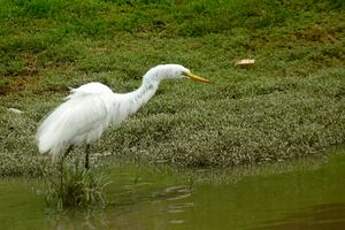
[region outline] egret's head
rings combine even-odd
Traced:
[[[158,81],[166,79],[183,79],[185,78],[201,82],[208,83],[210,82],[206,79],[205,79],[193,74],[190,70],[181,65],[175,64],[166,64],[162,65],[159,65],[154,67],[148,71],[144,78],[146,78],[149,80],[158,80]]]

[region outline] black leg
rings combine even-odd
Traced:
[[[60,161],[60,193],[62,197],[63,191],[63,167],[64,157],[62,157]]]
[[[60,162],[60,184],[61,196],[63,193],[63,175],[64,177],[63,169],[64,167],[63,166],[64,160],[72,150],[73,148],[74,147],[70,146],[68,148],[62,156]]]
[[[67,150],[65,152],[63,156],[63,158],[66,158],[73,149],[73,148],[72,144],[71,146],[69,146]]]
[[[89,168],[89,159],[90,145],[88,144],[87,143],[86,148],[85,153],[86,151],[85,160],[85,169],[88,170]]]

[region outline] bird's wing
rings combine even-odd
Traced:
[[[92,83],[85,84],[77,88],[71,88],[70,94],[67,98],[66,96],[66,100],[74,98],[87,96],[90,95],[97,95],[109,93],[112,93],[112,90],[107,86],[101,83],[97,82],[90,82]]]
[[[113,100],[113,93],[110,88],[100,83],[93,82],[81,86],[75,89],[71,89],[71,94],[66,99],[66,101],[49,114],[41,124],[38,130],[36,137],[38,142],[39,148],[41,153],[49,151],[54,155],[62,151],[65,147],[67,145],[93,141],[100,137],[101,134],[111,121],[110,111]]]

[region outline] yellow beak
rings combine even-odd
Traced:
[[[199,76],[195,75],[191,73],[184,73],[184,77],[185,76],[190,79],[194,81],[197,81],[205,83],[210,83],[210,81],[206,79]]]

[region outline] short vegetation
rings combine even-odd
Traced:
[[[106,176],[97,171],[86,170],[78,164],[74,163],[75,164],[65,165],[62,178],[53,174],[45,174],[45,183],[44,196],[47,206],[55,210],[62,211],[71,208],[105,207],[107,201],[105,195],[105,190],[110,181]]]
[[[39,121],[68,95],[69,87],[75,87],[91,81],[98,81],[108,85],[118,92],[130,91],[139,86],[143,73],[158,63],[179,63],[214,82],[208,85],[187,82],[163,82],[157,94],[142,110],[119,129],[109,129],[102,138],[93,148],[93,156],[101,161],[103,155],[112,155],[106,159],[161,163],[182,167],[224,167],[282,161],[297,158],[323,154],[326,147],[345,142],[345,0],[285,0],[281,1],[263,0],[156,0],[49,0],[0,0],[0,176],[41,176],[50,164],[46,157],[39,155],[34,142],[34,136]],[[257,61],[253,67],[244,69],[236,67],[233,63],[243,58],[252,58]],[[21,109],[22,114],[13,113],[8,108]]]

